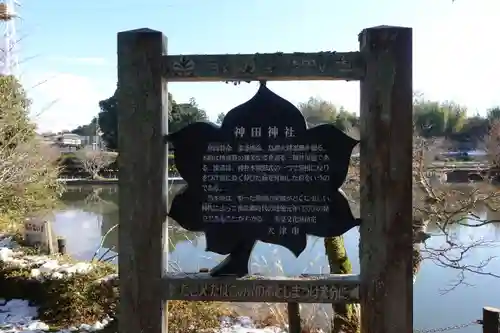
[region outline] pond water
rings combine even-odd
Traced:
[[[414,328],[419,329],[436,328],[466,323],[481,318],[482,306],[493,306],[500,307],[500,279],[484,275],[470,274],[465,277],[468,285],[462,284],[449,292],[442,294],[457,278],[457,271],[450,268],[442,268],[429,261],[424,261],[414,286]],[[69,187],[63,197],[64,207],[55,212],[54,233],[67,239],[67,251],[75,257],[81,259],[90,259],[100,247],[102,236],[118,223],[118,199],[117,186],[99,186]],[[252,271],[268,274],[279,273],[281,269],[286,274],[314,273],[327,272],[328,268],[322,239],[310,237],[307,248],[299,258],[295,258],[289,251],[281,247],[259,242],[253,252]],[[203,235],[187,232],[173,225],[169,233],[169,268],[175,270],[196,271],[200,268],[210,268],[224,256],[205,252],[205,240]],[[478,228],[470,228],[464,227],[454,231],[460,239],[479,238],[500,242],[500,225],[489,225]],[[358,247],[359,239],[358,229],[355,228],[345,235],[346,247],[356,273],[359,273]],[[118,248],[118,233],[116,227],[107,235],[99,255],[114,256]],[[496,255],[499,249],[494,247],[478,248],[470,252],[467,261],[477,263]],[[487,271],[500,272],[500,260],[493,259],[487,267]],[[460,330],[461,333],[478,333],[482,330],[478,324]],[[439,237],[433,237],[427,241],[435,247],[439,247],[443,240]],[[484,216],[493,219],[500,219],[499,213],[479,212]]]

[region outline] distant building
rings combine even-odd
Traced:
[[[63,133],[65,134],[58,135],[56,138],[55,142],[61,146],[80,147],[82,144],[82,139],[79,135],[71,133]]]
[[[80,136],[76,134],[70,133],[64,133],[58,134],[50,133],[46,133],[41,135],[44,142],[49,143],[54,147],[56,147],[62,152],[68,152],[75,151],[82,147],[82,140]]]
[[[63,133],[46,133],[40,134],[40,138],[46,143],[58,148],[62,152],[70,152],[75,151],[79,149],[84,148],[96,150],[106,150],[105,142],[99,135],[91,136],[82,136],[68,132]]]

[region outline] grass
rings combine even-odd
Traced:
[[[32,277],[31,270],[40,267],[43,263],[33,264],[26,267],[20,267],[7,262],[0,262],[0,297],[7,299],[25,299],[30,301],[39,308],[39,319],[54,327],[67,327],[84,323],[92,323],[105,318],[107,313],[113,314],[116,309],[118,294],[116,288],[112,284],[99,282],[100,279],[114,273],[116,269],[111,265],[104,263],[97,263],[88,274],[76,274],[60,279],[54,278],[38,279]],[[22,246],[15,250],[29,256],[40,256],[39,250]],[[72,259],[66,256],[49,256],[61,263],[75,263]]]
[[[75,326],[84,323],[91,324],[108,316],[115,318],[119,295],[119,291],[116,285],[116,280],[102,283],[102,278],[116,273],[116,266],[102,262],[93,262],[94,268],[87,274],[76,274],[63,279],[47,279],[43,281],[31,277],[31,269],[38,267],[20,268],[4,263],[0,263],[0,297],[7,299],[15,298],[28,300],[39,307],[39,319],[47,323],[54,329]],[[255,320],[257,327],[275,326],[285,328],[288,324],[288,318],[286,304],[264,303],[251,303],[239,304],[235,303],[170,301],[168,305],[169,333],[190,333],[201,332],[220,327],[220,316],[234,317],[238,315],[249,315]],[[322,326],[328,325],[333,320],[329,305],[313,305],[301,306],[303,332],[315,332]],[[271,263],[260,257],[253,265],[252,269],[263,274],[283,275],[283,268],[279,257]],[[39,255],[38,250],[21,246],[20,251],[28,255]],[[53,257],[62,263],[75,263],[72,259],[66,256],[58,255]],[[105,332],[116,332],[117,321],[113,320]],[[308,266],[312,266],[316,263],[312,261]],[[273,255],[278,257],[275,250]]]
[[[40,266],[42,264],[35,264],[28,267],[17,267],[5,262],[0,262],[0,297],[6,299],[24,299],[39,307],[39,319],[47,323],[53,329],[77,326],[84,323],[91,324],[109,317],[116,318],[116,311],[118,306],[119,292],[116,281],[112,279],[104,280],[102,279],[117,272],[117,266],[102,262],[93,262],[93,268],[88,274],[75,274],[62,279],[48,278],[43,280],[32,277],[31,270]],[[169,332],[176,333],[193,333],[219,327],[219,318],[224,315],[233,316],[234,312],[230,310],[227,304],[212,302],[196,302],[172,301],[168,303]],[[15,250],[22,252],[26,255],[40,255],[36,249],[22,246]],[[62,263],[75,263],[72,259],[66,256],[55,255],[51,257]],[[118,326],[115,319],[105,331],[110,332]]]
[[[356,332],[359,325],[356,317],[350,319],[341,317],[333,312],[331,304],[300,304],[301,323],[302,333],[318,332],[326,329],[327,332],[334,332],[331,325],[341,319],[344,326],[344,332],[349,333]],[[282,303],[258,303],[254,305],[255,313],[261,313],[263,318],[257,318],[262,327],[269,326],[288,327],[288,316],[287,305]],[[254,265],[254,269],[266,275],[286,275],[281,259],[276,250],[270,251],[272,255],[271,263],[262,256]],[[313,253],[314,257],[302,271],[301,273],[311,273],[310,269],[319,266],[319,274],[330,274],[330,268],[327,264],[323,266],[318,262],[326,260],[326,255],[324,251],[323,253],[317,254]],[[315,239],[315,242],[319,242],[324,243],[322,239]],[[272,245],[266,245],[272,248]]]
[[[51,329],[66,328],[84,323],[91,324],[109,316],[115,319],[119,298],[119,291],[116,285],[116,281],[101,283],[101,279],[117,272],[116,266],[105,262],[93,261],[94,269],[87,274],[78,274],[62,279],[49,279],[42,281],[31,277],[31,269],[38,267],[35,265],[25,268],[14,267],[5,263],[0,263],[0,297],[7,299],[15,298],[28,300],[39,307],[39,319],[50,325]],[[176,333],[191,333],[207,331],[220,327],[220,316],[234,317],[240,315],[246,315],[252,317],[258,327],[276,326],[283,328],[288,326],[287,304],[269,303],[236,303],[169,301],[168,306],[169,332]],[[330,305],[307,304],[300,306],[302,321],[302,332],[318,332],[321,327],[328,327],[333,319]],[[272,262],[267,261],[263,256],[252,263],[252,270],[265,275],[284,275],[282,263],[275,246],[272,252]],[[116,333],[118,323],[116,319],[105,328],[103,333]],[[28,247],[20,247],[19,250],[27,255],[39,255],[39,250]],[[67,256],[56,255],[52,257],[62,263],[74,263],[74,260]],[[310,267],[317,266],[317,261],[323,257],[318,255],[302,272],[308,272]],[[179,263],[170,263],[170,267],[179,267]],[[320,268],[320,273],[326,273],[328,269]],[[17,235],[16,239],[19,243],[21,239]]]

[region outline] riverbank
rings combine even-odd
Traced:
[[[490,163],[471,161],[459,161],[447,162],[435,161],[428,166],[429,171],[440,173],[447,176],[447,181],[454,182],[483,181],[490,168]],[[79,186],[92,185],[96,186],[113,185],[118,184],[118,178],[115,177],[94,179],[90,178],[66,177],[58,178],[58,182],[73,186]],[[176,173],[173,174],[178,176],[168,177],[168,184],[170,185],[185,184],[185,180]],[[499,173],[495,171],[492,175],[493,177]]]
[[[93,185],[99,186],[104,185],[113,185],[118,184],[118,179],[116,178],[95,179],[81,178],[60,178],[59,177],[58,182],[63,183],[66,185],[74,186]]]
[[[118,184],[118,178],[103,178],[99,179],[79,178],[58,178],[58,182],[63,183],[70,186],[76,186],[93,185],[97,186],[106,185],[113,185]],[[171,185],[184,184],[185,182],[183,178],[179,177],[169,177],[167,182]]]
[[[0,332],[28,332],[48,330],[55,332],[80,332],[101,331],[107,333],[115,333],[117,328],[116,313],[119,295],[117,284],[116,266],[100,262],[77,262],[68,257],[58,255],[50,256],[37,254],[33,249],[22,246],[11,237],[2,236],[0,240]],[[168,303],[169,319],[169,332],[176,333],[213,332],[218,333],[286,333],[276,326],[270,326],[263,322],[256,322],[248,317],[238,315],[228,304],[213,302],[194,302],[172,301]]]

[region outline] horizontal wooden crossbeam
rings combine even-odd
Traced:
[[[360,279],[358,275],[351,274],[341,275],[303,275],[295,277],[266,277],[259,275],[253,275],[242,278],[219,277],[215,278],[206,273],[169,273],[163,279],[166,300],[211,301],[234,302],[267,302],[284,303],[288,302],[305,303],[359,303],[359,289]]]
[[[364,66],[360,52],[320,52],[318,53],[286,53],[242,54],[233,55],[229,54],[215,55],[169,55],[163,57],[163,75],[169,82],[209,82],[232,81],[282,81],[305,80],[360,80],[364,75]]]

